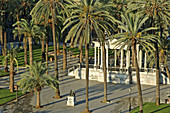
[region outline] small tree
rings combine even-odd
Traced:
[[[14,64],[15,62],[17,66],[17,70],[18,68],[17,53],[17,51],[18,47],[16,45],[15,49],[13,43],[10,43],[10,48],[11,49],[7,50],[7,54],[5,58],[4,59],[4,63],[6,59],[9,58],[10,60],[10,83],[9,88],[10,86],[10,92],[14,92]]]
[[[57,89],[58,87],[58,83],[59,85],[57,78],[52,76],[46,76],[46,71],[50,69],[45,67],[47,66],[46,65],[41,63],[42,62],[38,62],[38,63],[34,61],[32,66],[27,65],[29,71],[28,72],[26,75],[22,75],[21,78],[21,79],[18,83],[20,90],[22,87],[24,92],[32,89],[36,89],[35,90],[37,93],[37,104],[36,108],[40,108],[41,107],[40,98],[40,93],[43,87],[45,86],[49,86],[54,89]]]

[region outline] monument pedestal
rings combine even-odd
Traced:
[[[68,96],[67,105],[68,106],[75,106],[76,102],[76,100],[74,96]]]

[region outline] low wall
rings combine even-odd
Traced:
[[[129,77],[128,72],[111,71],[108,71],[107,74],[107,82],[115,83],[128,84],[129,84]],[[141,84],[152,85],[156,85],[156,73],[142,72],[140,72],[140,80]],[[103,73],[101,69],[89,68],[89,80],[93,80],[101,82],[104,82],[104,77]],[[76,79],[85,79],[86,73],[86,69],[84,68],[78,68],[78,67],[72,71],[67,74],[70,76],[75,76]],[[169,84],[169,78],[162,74],[159,75],[161,75],[160,78],[160,83],[167,84]],[[137,83],[136,78],[136,72],[132,72],[132,83]]]

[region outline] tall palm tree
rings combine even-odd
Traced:
[[[168,63],[167,62],[168,56],[170,53],[168,50],[168,48],[170,45],[170,41],[165,37],[161,39],[160,40],[159,48],[160,50],[159,57],[160,55],[160,61],[161,61],[163,65],[165,65],[166,72],[169,79],[170,81],[170,73],[168,67]]]
[[[168,48],[170,44],[170,42],[167,38],[168,34],[169,36],[168,31],[164,31],[163,36],[163,38],[160,38],[160,35],[158,39],[159,39],[158,41],[159,55],[159,59],[162,64],[165,68],[166,69],[166,73],[169,79],[170,79],[170,73],[169,72],[167,60],[168,54],[170,54],[168,50]],[[154,65],[156,61],[155,54],[150,54],[147,61],[150,62],[150,66],[154,67],[152,66]],[[158,33],[159,35],[161,34],[159,33]]]
[[[33,44],[32,38],[34,37],[38,37],[42,36],[42,32],[39,31],[41,31],[40,28],[41,27],[39,27],[35,24],[33,20],[27,21],[25,19],[21,19],[21,21],[19,21],[12,25],[15,27],[13,31],[15,34],[17,30],[18,32],[18,26],[16,25],[19,25],[20,31],[20,33],[24,35],[26,37],[28,37],[29,47],[30,64],[31,66],[33,63],[33,57],[32,42]]]
[[[7,5],[8,9],[7,7],[9,13],[12,14],[9,16],[13,17],[13,20],[19,21],[20,15],[20,13],[21,9],[20,11],[21,7],[21,2],[23,1],[19,0],[9,0],[11,1],[7,0],[8,1]],[[19,48],[21,45],[21,37],[19,33],[18,37],[19,41]],[[19,32],[19,24],[18,26],[18,34]],[[14,37],[14,41],[16,38],[17,37]]]
[[[132,51],[134,52],[134,56],[136,72],[137,85],[138,91],[139,100],[140,112],[143,113],[143,106],[142,93],[140,81],[140,76],[138,64],[137,57],[136,45],[138,44],[144,48],[146,52],[147,51],[153,49],[155,49],[154,48],[150,42],[155,40],[156,39],[154,35],[145,34],[145,32],[150,30],[157,29],[152,27],[150,28],[142,29],[142,28],[144,24],[148,18],[149,17],[145,17],[141,14],[140,13],[132,14],[133,13],[128,14],[126,13],[121,15],[122,21],[116,20],[117,23],[119,23],[119,25],[118,27],[124,31],[123,33],[119,33],[114,36],[114,38],[120,38],[113,44],[116,44],[116,47],[120,47],[122,49],[127,45],[129,49],[132,45]]]
[[[151,21],[150,22],[152,23],[150,23],[152,27],[156,26],[156,24],[161,28],[159,29],[161,33],[160,37],[162,38],[162,36],[163,28],[170,25],[169,23],[170,19],[169,10],[170,12],[169,6],[170,8],[170,1],[164,0],[139,0],[134,2],[135,6],[133,6],[129,9],[134,10],[136,10],[141,13],[144,14],[148,15],[149,16]],[[155,62],[156,66],[155,65],[156,69],[156,85],[157,83],[156,92],[156,105],[160,105],[160,85],[159,80],[160,82],[159,78],[160,74],[159,65],[159,58],[158,43],[155,43],[156,53],[155,51],[156,64]],[[154,34],[156,34],[156,31],[154,30],[151,32]]]
[[[18,47],[16,47],[18,46],[14,47],[13,43],[10,43],[10,49],[7,51],[7,55],[4,60],[5,62],[5,59],[9,58],[10,60],[10,83],[9,88],[10,86],[10,92],[14,92],[14,64],[15,62],[17,66],[17,70],[18,68],[17,53],[17,51]]]
[[[39,22],[42,16],[45,18],[45,22],[46,24],[48,20],[51,19],[52,24],[53,40],[54,50],[54,54],[55,70],[55,75],[57,79],[58,77],[58,68],[57,51],[59,51],[59,49],[58,47],[56,52],[56,30],[55,26],[56,22],[56,18],[61,17],[58,15],[59,11],[58,9],[63,9],[65,10],[64,4],[66,1],[70,2],[67,0],[59,0],[54,2],[54,0],[39,0],[33,9],[32,8],[31,14],[34,19],[36,19],[37,22]],[[58,89],[56,91],[56,96],[55,94],[54,98],[60,98],[59,86]]]
[[[71,40],[71,45],[76,45],[78,42],[81,46],[85,44],[85,48],[86,70],[86,107],[85,111],[82,112],[85,113],[89,113],[88,95],[89,79],[89,45],[94,35],[98,37],[100,41],[103,41],[104,33],[105,29],[107,32],[108,26],[111,28],[112,28],[113,18],[113,17],[108,14],[110,13],[106,11],[103,9],[107,6],[102,5],[99,1],[95,0],[89,0],[91,1],[86,0],[82,0],[78,2],[73,2],[68,5],[67,7],[70,9],[74,9],[72,12],[71,16],[66,19],[64,23],[65,26],[64,27],[62,31],[62,32],[68,28],[69,29],[70,27],[70,29],[67,36],[65,41]],[[105,76],[106,78],[106,74],[105,72]],[[105,92],[104,92],[105,94],[107,93]],[[106,101],[108,100],[103,100]]]
[[[36,108],[40,108],[41,106],[40,97],[40,93],[43,87],[48,86],[54,89],[57,89],[58,85],[58,81],[55,77],[51,76],[46,76],[46,71],[50,69],[45,67],[47,66],[41,62],[37,63],[36,64],[35,60],[32,66],[27,65],[28,69],[29,67],[29,72],[25,75],[21,76],[21,78],[19,82],[16,84],[18,84],[20,89],[23,89],[24,92],[29,90],[31,89],[35,89],[37,93],[37,104]]]
[[[6,57],[7,51],[7,47],[6,49],[7,45],[7,34],[6,30],[7,26],[6,24],[8,20],[7,16],[8,18],[9,16],[7,14],[7,3],[8,5],[7,0],[2,0],[1,2],[0,0],[0,4],[1,8],[0,6],[1,11],[0,9],[0,14],[1,20],[0,18],[1,32],[1,44],[3,56]],[[5,61],[5,72],[8,72],[8,63],[6,58]]]
[[[5,9],[4,11],[5,4],[5,0],[1,0],[3,1],[0,1],[0,14],[1,20],[0,18],[1,31],[1,38],[2,52],[4,57],[4,50],[5,52],[4,47],[4,38],[3,34],[4,26],[4,17],[3,19],[4,15]]]

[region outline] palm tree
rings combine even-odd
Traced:
[[[13,30],[13,33],[17,33],[15,32],[18,31],[18,26],[16,25],[19,25],[20,31],[20,33],[24,35],[24,37],[28,37],[29,47],[30,64],[31,66],[33,63],[33,58],[32,43],[33,43],[32,38],[34,37],[38,37],[42,36],[42,32],[39,31],[41,31],[40,28],[41,27],[39,27],[35,24],[33,20],[29,21],[29,22],[24,19],[21,19],[21,21],[19,21],[12,25],[16,28]]]
[[[129,49],[132,45],[132,51],[134,52],[134,56],[136,72],[137,84],[139,100],[140,112],[143,113],[143,106],[142,93],[140,81],[140,76],[138,64],[137,59],[136,45],[138,44],[144,48],[146,52],[147,51],[155,48],[150,43],[150,42],[155,40],[156,39],[154,35],[144,34],[147,31],[152,30],[157,28],[149,28],[141,30],[144,24],[148,18],[149,17],[145,17],[141,14],[140,13],[132,14],[133,13],[128,14],[126,13],[121,15],[122,21],[116,20],[116,21],[119,25],[118,27],[124,31],[126,32],[116,34],[114,37],[115,38],[120,38],[115,42],[116,46],[117,47],[121,47],[121,49],[125,47],[127,45]]]
[[[41,62],[37,63],[36,64],[35,60],[32,66],[27,65],[28,69],[29,67],[29,72],[25,75],[21,76],[21,78],[19,82],[16,84],[18,84],[20,89],[23,89],[24,92],[29,90],[31,89],[35,89],[37,93],[37,104],[36,108],[40,108],[41,106],[40,97],[40,93],[43,87],[44,88],[45,86],[49,86],[54,89],[57,89],[58,85],[58,81],[55,77],[51,76],[46,76],[46,71],[50,69],[45,67],[47,66]]]
[[[85,48],[86,70],[86,107],[85,111],[82,112],[85,113],[89,113],[88,96],[89,78],[89,45],[93,37],[92,36],[93,33],[98,37],[100,41],[103,41],[104,35],[104,31],[106,30],[107,32],[108,25],[111,29],[112,27],[113,19],[109,14],[108,12],[104,10],[105,6],[100,3],[99,1],[93,0],[90,1],[86,0],[82,0],[77,3],[75,2],[70,3],[67,7],[70,9],[74,9],[72,12],[71,16],[66,19],[64,23],[65,26],[64,27],[62,31],[62,32],[68,28],[70,28],[70,29],[67,36],[65,41],[71,40],[71,45],[76,45],[78,42],[80,46],[81,46],[85,44]],[[106,78],[106,74],[105,72],[105,76]],[[105,91],[104,93],[106,93]]]
[[[5,4],[5,0],[1,0],[3,1],[0,1],[0,6],[1,4],[0,11],[0,15],[1,13],[0,17],[1,17],[0,21],[1,29],[1,39],[2,51],[4,57],[4,50],[5,52],[4,47],[4,39],[3,35],[4,25],[4,17],[3,19],[4,15],[4,11],[5,12],[4,8]]]
[[[10,2],[7,0],[8,1],[7,6],[8,8],[7,9],[10,14],[11,18],[12,16],[15,21],[15,18],[18,22],[19,20],[20,13],[21,9],[20,11],[21,7],[21,2],[23,1],[19,0],[10,0]],[[19,48],[21,45],[21,37],[19,33],[18,37],[19,41]],[[18,34],[19,32],[19,24],[18,26]],[[17,37],[14,37],[14,41],[16,38]]]
[[[14,92],[14,64],[15,62],[17,66],[17,70],[18,68],[17,53],[17,51],[18,47],[16,45],[15,49],[13,43],[10,43],[10,48],[7,52],[7,55],[4,60],[5,62],[5,59],[9,58],[10,60],[10,87],[9,85],[10,89],[10,92]]]
[[[170,1],[162,0],[150,0],[142,1],[144,0],[139,0],[134,2],[135,6],[132,5],[132,7],[128,9],[134,10],[138,10],[137,11],[143,14],[145,14],[149,16],[151,21],[150,22],[152,23],[150,23],[153,28],[156,24],[161,28],[159,29],[161,33],[160,37],[162,38],[162,36],[163,28],[168,27],[166,26],[170,25],[169,23],[170,17],[169,13]],[[160,82],[159,78],[160,74],[159,65],[159,58],[158,43],[155,43],[156,53],[155,51],[156,65],[156,85],[157,83],[156,92],[156,105],[160,105],[160,85],[159,80]],[[154,34],[156,34],[156,31],[154,30],[151,32]]]
[[[168,67],[167,58],[168,54],[170,54],[169,50],[168,52],[168,47],[170,46],[170,42],[166,37],[161,39],[160,40],[160,44],[159,45],[160,51],[159,55],[160,57],[160,61],[161,61],[163,65],[165,65],[166,72],[169,79],[170,81],[170,73]]]
[[[59,49],[58,47],[56,52],[56,33],[55,29],[56,30],[55,26],[56,22],[56,18],[57,18],[61,17],[58,15],[59,11],[58,9],[64,9],[65,11],[64,3],[66,2],[70,2],[67,0],[59,0],[54,2],[54,0],[48,0],[50,1],[44,0],[39,0],[33,9],[32,8],[31,14],[34,19],[38,22],[40,21],[42,16],[45,18],[45,22],[46,24],[49,19],[52,23],[53,39],[54,50],[54,54],[55,70],[55,75],[57,79],[58,77],[58,68],[57,55],[57,51],[59,51]],[[60,98],[59,86],[58,89],[56,91],[56,96],[55,94],[54,98]]]
[[[27,54],[27,45],[28,39],[26,35],[26,33],[23,37],[23,41],[24,55],[24,63],[25,67],[27,64],[27,57],[28,59]],[[14,29],[16,30],[13,30],[14,38],[18,36],[19,37],[18,35],[20,35],[20,31],[18,29]],[[18,22],[19,22],[19,21],[18,20]],[[18,28],[18,25],[17,26]],[[20,44],[19,43],[19,45],[20,45]]]
[[[18,22],[20,19],[21,14],[24,12],[23,7],[26,5],[25,2],[23,6],[23,2],[25,1],[21,0],[10,0],[10,2],[8,2],[8,10],[13,13],[10,14],[12,14],[12,18]],[[27,65],[27,37],[24,36],[23,38],[23,42],[24,54],[24,65]],[[16,29],[14,34],[14,38],[15,40],[17,36],[19,40],[19,47],[21,47],[21,40],[22,36],[21,36],[19,24],[17,25],[18,29],[18,32]]]
[[[167,39],[168,33],[167,31],[164,31],[163,36],[163,38],[160,38],[160,35],[158,39],[159,39],[158,41],[159,53],[159,59],[162,64],[165,68],[166,69],[166,73],[169,79],[170,79],[170,75],[168,67],[167,60],[168,54],[170,54],[168,50],[168,48],[170,44],[169,40]],[[156,61],[155,55],[155,51],[154,54],[150,54],[147,61],[150,62],[150,66],[152,66],[152,68]],[[161,34],[159,33],[158,33],[159,35]]]
[[[6,25],[8,18],[6,18],[10,16],[7,15],[7,1],[6,0],[2,0],[1,2],[0,0],[0,5],[1,5],[0,9],[2,9],[0,11],[1,15],[0,13],[1,20],[0,18],[1,32],[1,38],[2,52],[4,57],[6,57],[7,51],[6,46],[7,48],[7,36],[6,29],[7,25]],[[5,61],[5,72],[8,72],[8,63],[6,58]]]
[[[55,69],[55,76],[57,79],[58,80],[59,79],[58,72],[58,61],[56,47],[56,41],[55,28],[55,19],[54,6],[54,1],[52,0],[50,1],[50,5],[52,16],[52,30],[53,34],[52,32],[53,36],[53,40],[54,50],[54,55]],[[56,98],[61,98],[60,95],[59,86],[58,89],[57,88],[55,93],[57,94],[53,97]]]

